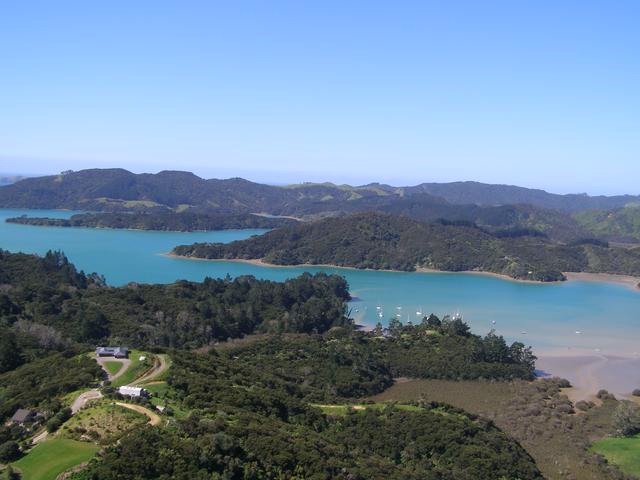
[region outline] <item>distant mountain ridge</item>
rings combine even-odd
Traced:
[[[498,185],[472,182],[432,183],[398,187],[376,183],[361,186],[337,185],[330,183],[307,183],[284,186],[264,185],[239,178],[221,179],[203,179],[190,172],[178,171],[164,171],[154,174],[135,174],[123,169],[88,169],[59,175],[26,178],[10,185],[0,187],[0,207],[33,208],[84,208],[88,205],[106,210],[124,208],[122,202],[146,202],[149,207],[176,208],[182,205],[223,210],[270,210],[275,213],[280,210],[295,209],[296,204],[317,202],[350,201],[380,197],[407,197],[419,194],[430,195],[434,203],[446,203],[458,205],[471,204],[482,206],[496,206],[522,204],[571,212],[592,209],[608,209],[621,208],[640,201],[640,195],[590,196],[583,194],[559,195],[540,190],[508,185]]]
[[[264,185],[240,178],[220,179],[203,179],[190,172],[178,171],[162,171],[156,174],[135,174],[123,169],[90,169],[49,176],[28,178],[0,188],[0,208],[59,208],[107,212],[184,212],[234,214],[261,213],[299,217],[307,220],[360,212],[375,211],[400,215],[423,221],[442,219],[475,223],[490,230],[519,229],[535,229],[558,241],[572,241],[597,235],[589,222],[578,222],[572,215],[577,212],[595,209],[616,209],[640,202],[640,196],[591,197],[586,195],[561,195],[516,186],[483,184],[477,182],[425,183],[414,186],[398,187],[377,183],[359,186],[337,185],[330,183],[307,183],[285,186]]]

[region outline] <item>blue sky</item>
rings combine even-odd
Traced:
[[[638,2],[539,1],[409,2],[190,2],[29,2],[5,2],[0,9],[0,172],[52,173],[66,169],[117,166],[140,172],[167,169],[189,169],[205,177],[243,176],[257,181],[282,182],[317,180],[357,183],[376,181],[409,185],[425,181],[474,180],[539,187],[558,192],[640,193],[640,38]]]

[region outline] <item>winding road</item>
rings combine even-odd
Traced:
[[[148,417],[150,425],[159,425],[161,422],[161,417],[157,414],[146,408],[139,405],[131,404],[120,402],[114,402],[119,406],[135,411],[144,415]]]
[[[131,385],[135,384],[138,385],[148,382],[156,378],[165,371],[168,367],[167,357],[166,354],[159,354],[154,356],[154,366],[140,377],[134,381]]]

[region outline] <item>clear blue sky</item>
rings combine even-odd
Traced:
[[[287,182],[309,180],[361,183],[375,180],[398,184],[468,179],[540,187],[559,192],[640,193],[640,2],[538,1],[401,2],[345,1],[240,2],[187,1],[4,2],[0,10],[0,172],[45,173],[98,166],[121,166],[136,172],[186,168],[206,177],[244,176],[254,180]]]

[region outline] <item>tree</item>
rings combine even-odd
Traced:
[[[389,321],[388,328],[389,334],[393,337],[399,337],[401,334],[403,329],[403,325],[398,319],[394,318]]]
[[[0,373],[15,369],[22,364],[22,358],[21,356],[22,352],[16,341],[15,334],[7,328],[0,332]]]
[[[381,323],[379,322],[378,322],[373,330],[374,335],[377,336],[382,336],[384,333],[384,329]]]
[[[423,324],[426,324],[427,327],[431,329],[437,329],[441,327],[442,323],[438,317],[432,313],[427,318],[426,316],[423,320]]]
[[[511,358],[509,346],[508,348],[503,337],[496,335],[495,330],[492,329],[482,342],[483,346],[484,360],[490,362],[506,362]]]
[[[0,463],[8,463],[13,461],[20,457],[21,451],[19,446],[17,442],[10,440],[0,445]]]
[[[91,309],[85,313],[81,321],[80,330],[81,339],[87,341],[98,340],[108,336],[109,332],[107,327],[108,321],[103,313],[95,309]]]

